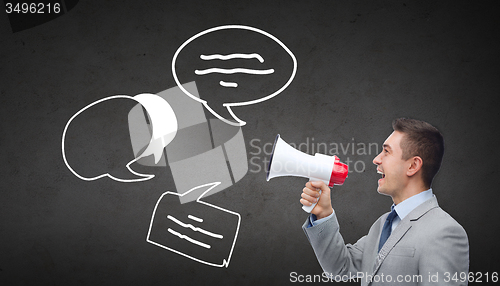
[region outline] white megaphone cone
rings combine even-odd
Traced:
[[[310,181],[322,181],[331,188],[334,185],[342,185],[347,177],[348,173],[348,166],[340,162],[338,156],[330,156],[318,153],[313,156],[302,152],[292,147],[283,140],[278,133],[275,141],[267,170],[267,182],[272,178],[284,176],[295,176],[309,178]],[[310,206],[303,206],[304,211],[310,213],[317,203]]]

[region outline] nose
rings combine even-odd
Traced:
[[[380,165],[381,163],[381,154],[383,153],[379,153],[373,160],[373,163],[376,165]]]

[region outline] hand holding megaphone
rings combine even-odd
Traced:
[[[330,156],[318,153],[313,156],[302,152],[294,148],[284,141],[278,133],[275,141],[267,170],[267,182],[272,178],[284,176],[295,176],[309,178],[310,181],[323,181],[327,186],[332,187],[335,185],[342,185],[347,177],[348,173],[348,166],[340,162],[340,159],[336,156]],[[317,203],[315,203],[310,206],[303,206],[304,211],[310,213]]]

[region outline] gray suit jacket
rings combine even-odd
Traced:
[[[469,246],[466,231],[452,217],[438,206],[437,200],[434,196],[410,212],[396,227],[378,254],[377,252],[381,231],[388,213],[381,216],[372,226],[367,235],[362,237],[353,245],[344,243],[343,239],[339,232],[339,225],[335,215],[328,220],[318,225],[307,228],[309,221],[303,225],[303,229],[313,248],[317,258],[323,270],[333,277],[345,275],[357,276],[362,285],[463,285],[467,285],[467,281],[460,282],[460,273],[468,273],[469,261]]]

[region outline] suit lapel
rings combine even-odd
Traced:
[[[405,217],[398,225],[391,234],[388,239],[383,246],[377,256],[375,260],[373,275],[377,272],[380,266],[390,252],[394,247],[410,229],[413,226],[411,225],[431,209],[438,207],[437,199],[434,195],[433,197],[425,202],[418,206]],[[387,215],[383,219],[385,222]]]

